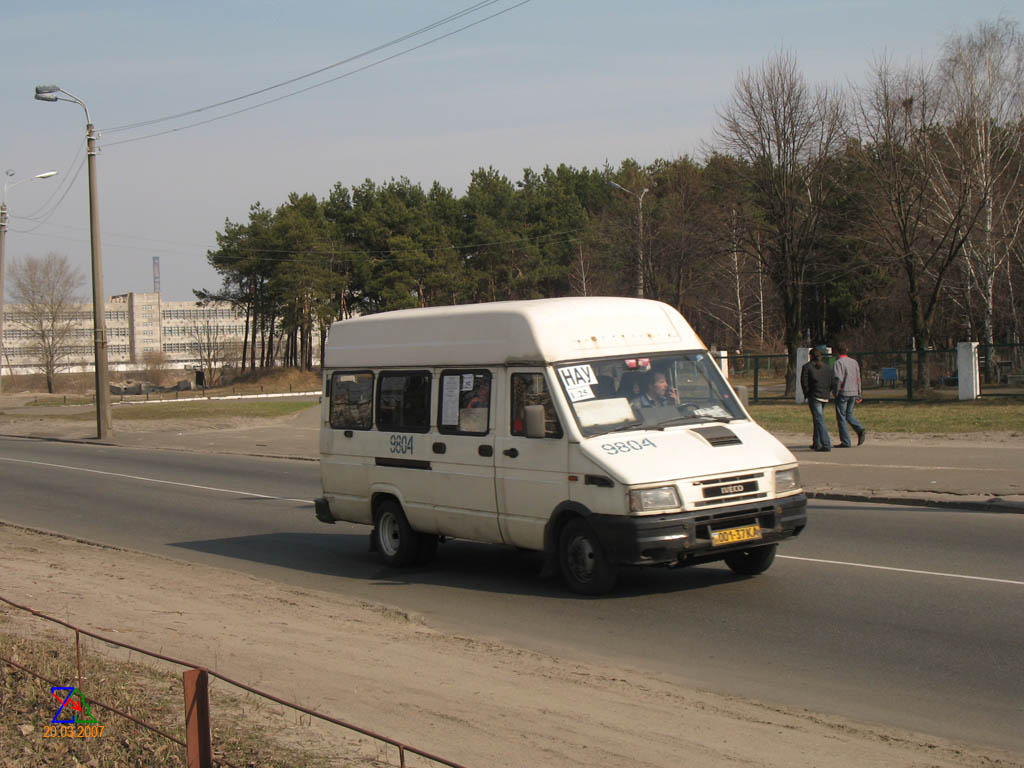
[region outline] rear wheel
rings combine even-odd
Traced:
[[[772,544],[732,553],[725,556],[724,561],[733,572],[739,575],[751,576],[760,574],[769,568],[775,558],[778,544]]]
[[[420,535],[411,528],[401,507],[396,501],[388,499],[380,503],[376,511],[374,534],[378,550],[386,562],[390,565],[402,567],[415,563],[419,555]]]
[[[559,537],[559,561],[563,577],[568,587],[576,593],[587,595],[600,595],[609,592],[615,585],[617,576],[615,567],[609,560],[598,538],[589,524],[581,518],[574,518],[565,525]]]

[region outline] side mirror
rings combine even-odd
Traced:
[[[545,424],[545,408],[541,405],[529,405],[524,408],[525,415],[526,438],[544,438],[546,433]]]

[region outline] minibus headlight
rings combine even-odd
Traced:
[[[678,495],[674,486],[665,486],[655,488],[631,490],[629,494],[630,512],[637,513],[665,509],[679,508],[681,504]]]
[[[783,493],[800,488],[800,482],[799,469],[795,467],[788,469],[775,471],[775,493]]]

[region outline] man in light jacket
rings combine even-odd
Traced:
[[[852,447],[848,425],[853,427],[858,437],[857,446],[862,445],[866,438],[866,430],[854,415],[854,405],[862,402],[862,388],[860,367],[856,360],[848,356],[848,346],[844,344],[839,347],[840,355],[834,365],[837,393],[835,404],[837,423],[840,436],[840,447],[845,448]]]

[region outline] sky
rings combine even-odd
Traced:
[[[474,169],[491,166],[515,181],[528,169],[564,163],[580,168],[704,155],[738,76],[783,49],[794,55],[808,83],[863,84],[875,58],[934,61],[946,38],[1002,16],[1021,21],[1016,3],[981,0],[527,0],[330,0],[228,0],[124,1],[5,0],[0,20],[0,172],[8,187],[7,260],[58,253],[84,274],[83,296],[91,296],[88,185],[84,161],[85,111],[76,103],[34,101],[35,85],[55,84],[84,102],[100,135],[96,167],[105,295],[153,290],[153,258],[159,256],[163,299],[192,300],[192,289],[217,289],[221,281],[206,259],[226,221],[244,222],[254,202],[273,210],[295,191],[325,198],[333,187],[405,177],[428,188],[436,180],[461,196]],[[210,110],[133,129],[116,129],[217,104],[311,73],[415,32],[475,6],[476,10],[422,34],[312,77]],[[49,179],[12,184],[52,169],[60,173]],[[231,115],[235,112],[334,79],[327,84]]]

